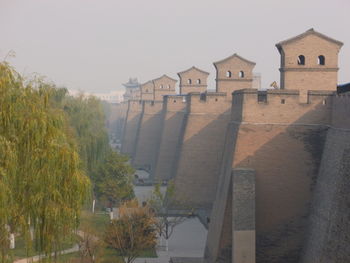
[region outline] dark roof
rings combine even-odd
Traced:
[[[343,44],[343,43],[339,41],[329,37],[323,34],[316,31],[312,28],[305,32],[296,36],[280,42],[276,44],[276,47],[279,49],[284,45],[295,41],[303,38],[309,35],[315,35],[328,41],[337,44],[338,46],[342,46]]]
[[[211,74],[207,72],[197,68],[198,67],[192,66],[192,67],[186,70],[182,71],[176,74],[180,75],[189,71],[194,70],[198,71],[204,74],[208,75]]]
[[[236,53],[234,53],[234,54],[224,59],[213,63],[215,65],[220,64],[229,60],[236,57],[237,58],[249,64],[256,65],[256,63],[248,60],[240,56]]]
[[[348,92],[350,92],[350,81],[349,83],[341,84],[337,86],[337,92],[338,94]]]
[[[129,88],[137,88],[141,85],[140,84],[137,79],[138,78],[129,78],[129,81],[126,83],[122,85]]]

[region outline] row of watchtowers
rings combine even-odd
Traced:
[[[318,219],[311,207],[319,205],[318,201],[320,194],[315,195],[315,189],[320,189],[319,173],[325,182],[328,176],[321,168],[330,166],[321,158],[328,150],[323,145],[333,145],[325,138],[334,138],[328,134],[333,128],[336,119],[337,127],[342,127],[341,135],[349,140],[348,121],[335,116],[335,111],[344,113],[347,106],[340,106],[339,102],[348,106],[348,99],[335,98],[338,79],[338,55],[342,43],[311,29],[304,33],[275,45],[281,55],[280,89],[260,90],[255,88],[254,63],[236,54],[214,63],[216,71],[216,91],[207,91],[207,81],[209,73],[194,67],[178,73],[180,94],[175,94],[176,80],[165,75],[141,85],[139,99],[129,101],[129,107],[125,124],[122,152],[131,155],[135,168],[143,168],[150,172],[152,181],[163,181],[174,180],[177,199],[207,216],[205,220],[209,229],[204,262],[271,262],[346,262],[350,260],[343,251],[338,261],[325,261],[313,251],[320,250],[336,254],[336,248],[328,246],[326,236],[318,242],[308,239],[306,233],[322,231],[324,227],[331,227],[324,218]],[[349,226],[346,221],[337,220],[342,222],[336,232]],[[322,214],[328,213],[318,207]],[[325,196],[333,196],[333,191]],[[345,170],[338,166],[339,171]]]

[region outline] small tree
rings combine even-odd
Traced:
[[[93,228],[87,225],[83,225],[81,228],[81,231],[79,231],[79,238],[78,242],[81,259],[82,262],[88,262],[95,263],[96,261],[95,259],[102,246],[100,241],[96,232]]]
[[[182,202],[175,199],[175,187],[174,183],[170,180],[166,189],[165,193],[162,193],[160,184],[156,184],[150,201],[150,205],[151,209],[154,213],[156,218],[156,227],[159,237],[165,239],[165,247],[168,252],[168,241],[174,231],[175,227],[183,222],[190,216],[193,214],[192,211],[188,214],[183,214],[179,213],[175,216],[172,210],[174,210],[174,207],[181,207],[186,210],[190,209]]]
[[[156,231],[154,225],[154,219],[147,207],[132,207],[127,210],[125,208],[117,220],[112,220],[106,231],[105,237],[105,241],[108,246],[109,247],[118,251],[121,256],[124,263],[131,263],[146,249],[154,248],[156,244]]]

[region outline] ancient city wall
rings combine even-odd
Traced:
[[[173,175],[176,153],[178,150],[179,141],[183,130],[187,107],[186,96],[176,95],[169,96],[164,96],[162,128],[160,142],[159,150],[157,154],[157,159],[154,173],[152,175],[155,181],[162,181],[171,179]]]
[[[137,131],[135,153],[132,163],[135,168],[141,168],[146,170],[150,172],[154,169],[155,162],[159,144],[161,128],[162,120],[162,112],[163,102],[153,101],[144,101],[144,108],[141,120],[140,125]]]
[[[211,208],[214,201],[224,146],[226,128],[230,118],[230,109],[231,103],[226,99],[226,95],[222,93],[206,93],[202,94],[196,93],[192,93],[188,95],[188,102],[187,106],[188,114],[186,118],[183,135],[180,142],[179,150],[177,153],[175,171],[175,185],[177,198],[182,201],[186,201],[191,206],[197,208]]]
[[[129,100],[128,103],[128,108],[124,125],[122,139],[122,145],[121,152],[130,156],[131,157],[133,157],[136,143],[137,133],[140,123],[143,109],[143,105],[142,101],[138,100]]]
[[[262,95],[255,90],[243,90],[233,92],[232,119],[231,128],[226,136],[235,138],[230,145],[224,145],[233,151],[231,154],[229,150],[224,152],[232,157],[232,161],[225,164],[229,167],[223,169],[223,176],[222,181],[228,181],[231,174],[231,169],[246,168],[255,169],[256,177],[256,262],[296,262],[300,259],[301,251],[307,227],[307,218],[320,163],[323,146],[330,119],[332,102],[330,92],[308,92],[307,103],[300,103],[306,100],[296,91],[275,90]],[[216,204],[213,211],[212,216],[217,233],[209,233],[208,240],[212,236],[214,240],[219,239],[221,243],[215,245],[209,240],[207,246],[207,256],[215,259],[219,257],[230,258],[227,250],[232,243],[232,238],[227,237],[224,221],[222,217],[227,212],[222,204]],[[218,189],[218,195],[229,191],[226,186],[226,190]],[[229,197],[220,196],[225,200]],[[225,155],[223,160],[228,159]],[[218,232],[221,237],[217,238]]]
[[[349,243],[350,235],[350,212],[349,205],[350,201],[349,196],[350,183],[349,179],[350,175],[350,120],[349,116],[350,108],[350,94],[334,97],[332,120],[332,126],[328,132],[325,147],[323,152],[322,161],[316,187],[309,224],[308,241],[305,247],[304,254],[302,262],[307,263],[323,263],[348,262],[350,253]]]

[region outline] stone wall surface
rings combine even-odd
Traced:
[[[133,166],[136,168],[144,169],[150,172],[152,172],[154,168],[157,154],[158,150],[161,128],[162,120],[162,102],[150,101],[144,101],[144,108],[139,128],[137,134],[134,157],[132,161]]]
[[[299,93],[284,94],[279,92],[272,92],[267,95],[267,101],[259,102],[257,93],[251,90],[233,92],[232,114],[225,145],[226,148],[222,164],[228,166],[222,168],[216,200],[218,200],[213,209],[207,244],[206,257],[210,259],[206,262],[215,262],[216,259],[227,258],[225,250],[233,242],[226,232],[233,227],[225,226],[226,216],[225,200],[231,196],[227,184],[231,175],[231,170],[239,168],[254,168],[256,176],[256,262],[299,262],[307,228],[307,220],[318,173],[324,141],[331,119],[331,106],[332,97],[328,94],[309,95],[308,103],[300,103]],[[283,97],[286,103],[280,103]],[[222,262],[231,262],[226,260]]]
[[[185,202],[189,205],[196,208],[211,208],[215,197],[223,152],[226,129],[230,118],[230,102],[226,102],[226,96],[219,94],[207,94],[205,100],[200,98],[200,94],[192,94],[189,96],[188,113],[186,120],[183,136],[180,142],[180,146],[177,157],[174,176],[177,199]]]
[[[128,102],[128,108],[124,126],[123,129],[122,141],[122,145],[121,152],[130,156],[131,157],[133,157],[135,150],[137,134],[137,132],[139,128],[143,110],[143,105],[142,101],[136,100],[131,100],[129,101]]]
[[[186,103],[186,97],[182,96],[165,96],[164,103],[163,114],[164,112],[163,119],[162,128],[160,141],[159,150],[157,154],[157,158],[155,170],[152,176],[155,181],[159,181],[170,180],[173,176],[176,154],[178,150],[179,145],[179,141],[184,127],[187,108]]]
[[[238,135],[239,124],[230,122],[228,126],[225,139],[223,157],[221,167],[220,178],[219,176],[215,200],[211,213],[208,233],[204,257],[204,261],[208,263],[213,262],[230,262],[232,255],[232,200],[232,162],[235,146],[237,140],[236,136]]]
[[[323,152],[322,161],[315,191],[309,225],[310,227],[302,261],[304,263],[323,263],[350,262],[350,249],[349,245],[350,239],[350,197],[349,193],[350,185],[350,120],[349,116],[350,108],[350,95],[344,96],[335,97],[332,126],[328,132],[325,147]]]

